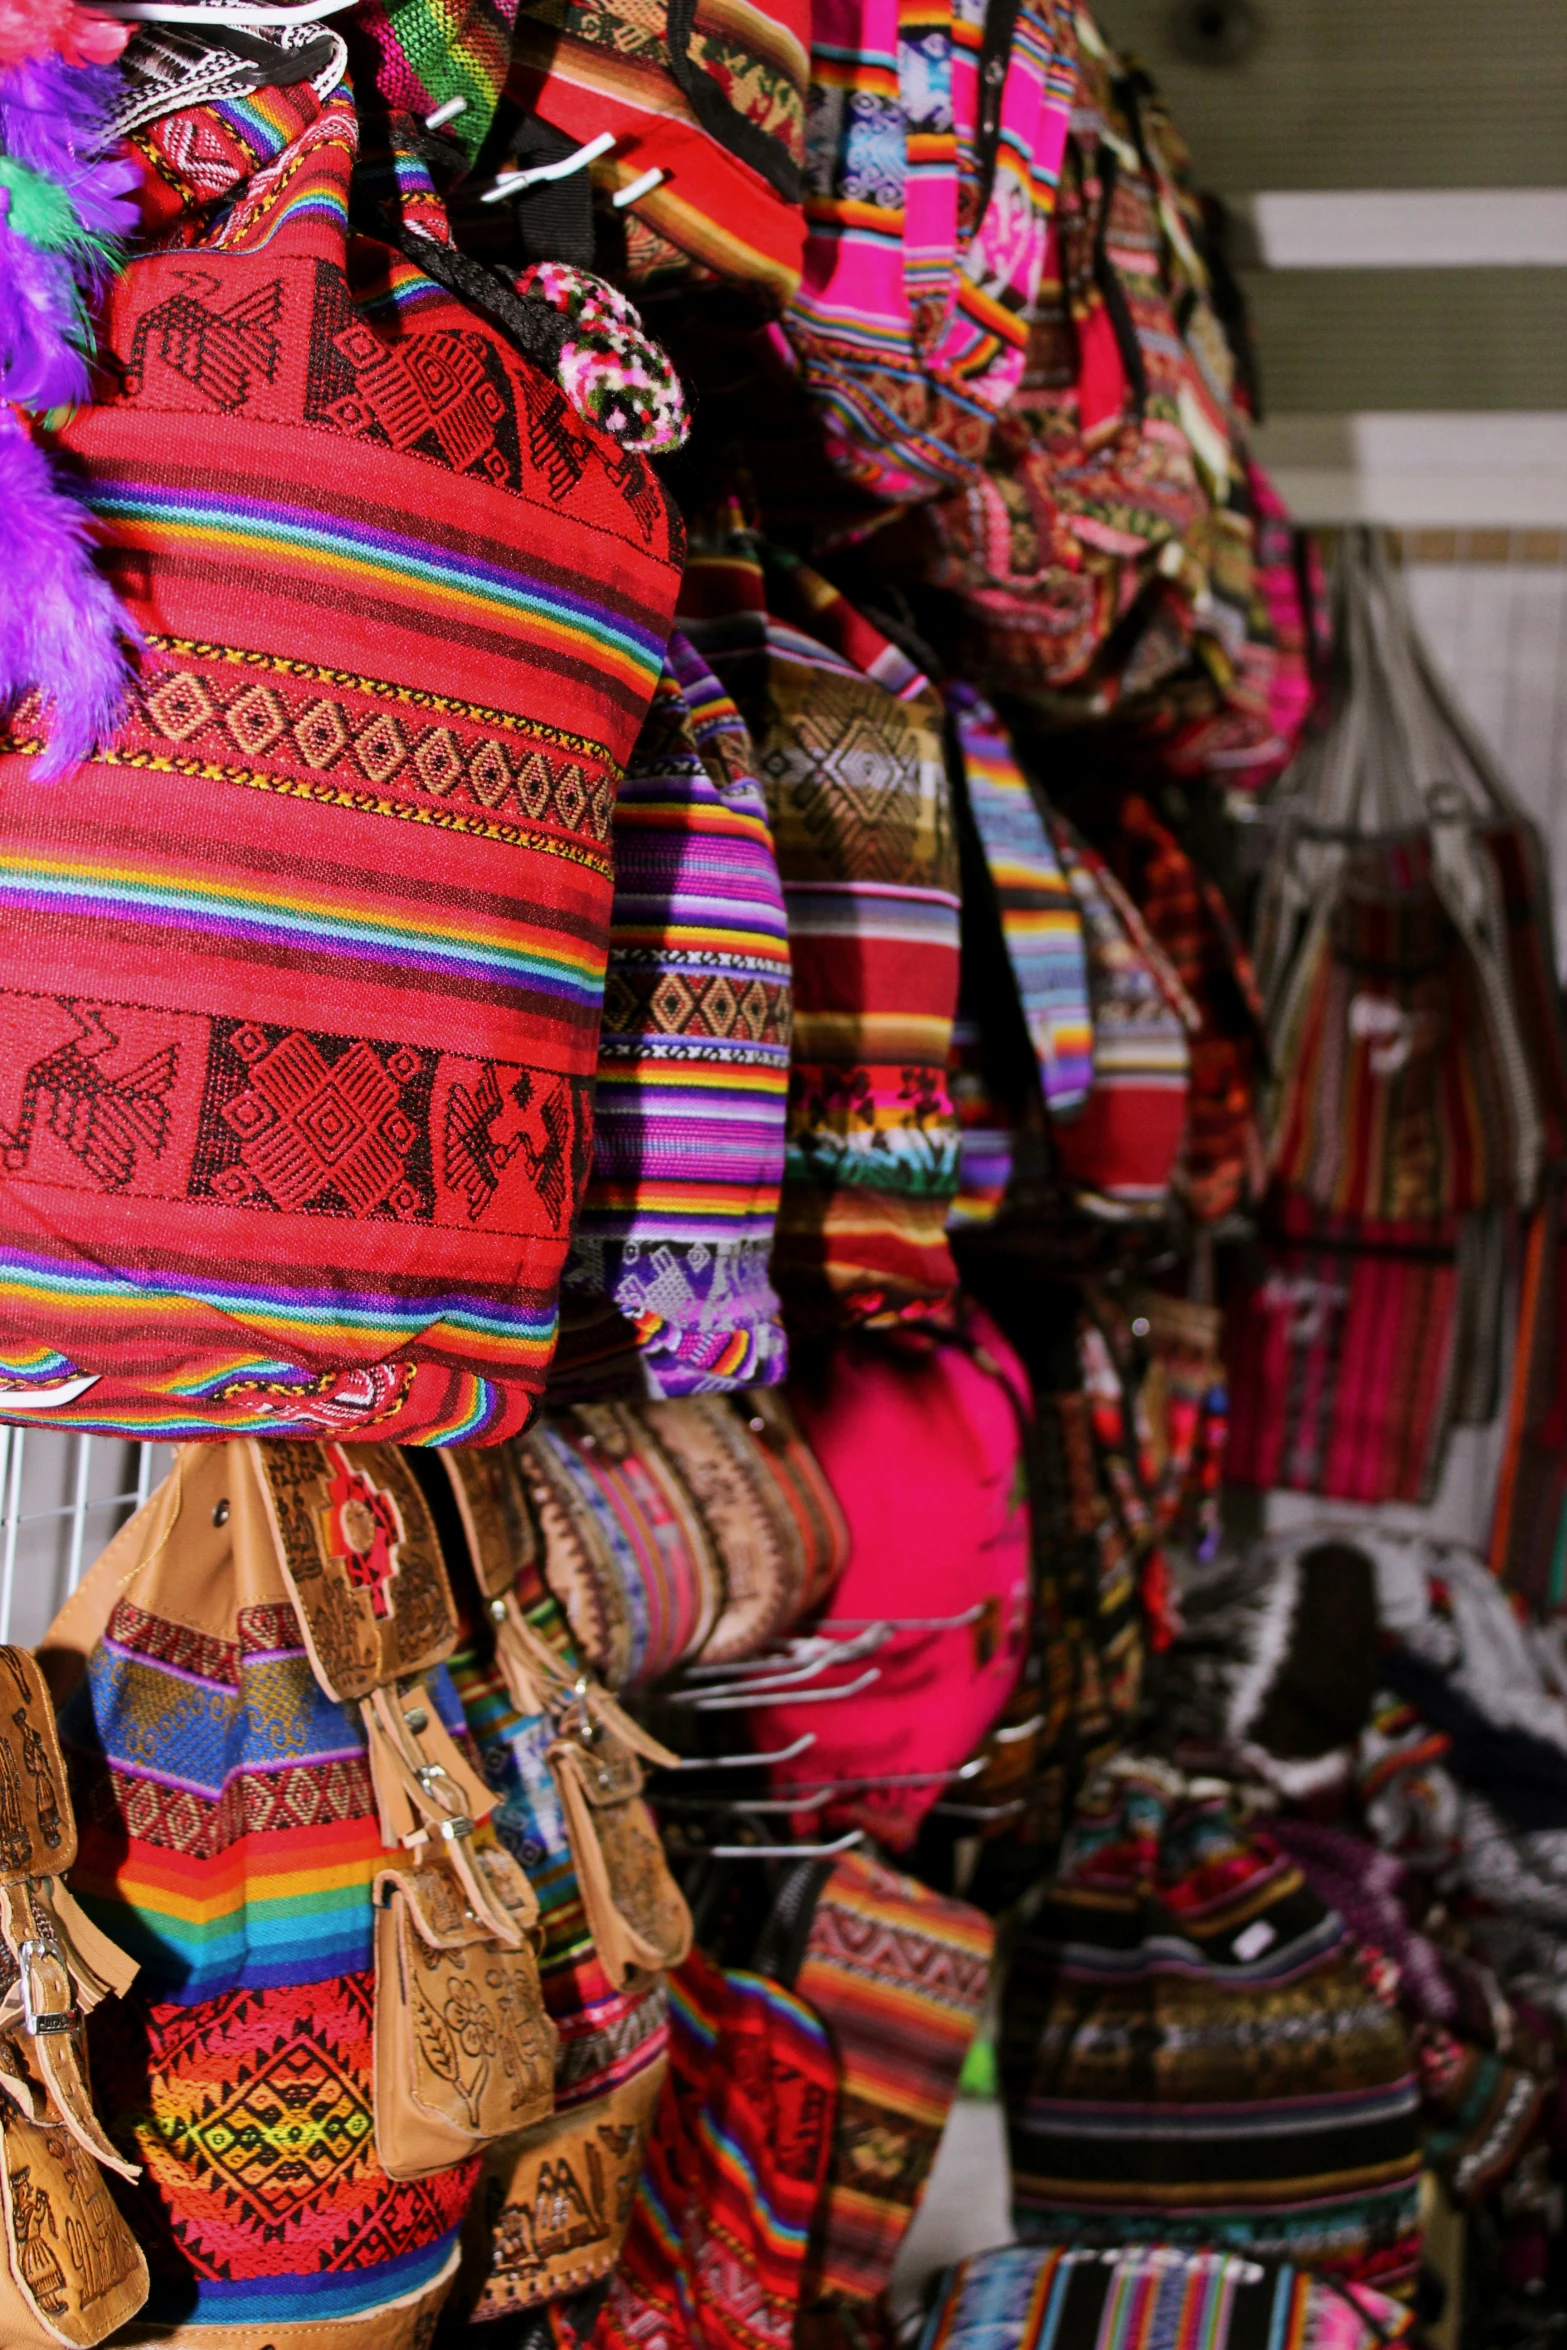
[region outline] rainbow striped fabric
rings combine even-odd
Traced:
[[[1047,1109],[1056,1117],[1069,1117],[1084,1105],[1093,1081],[1094,1042],[1082,914],[1049,830],[1000,720],[974,689],[955,683],[945,695],[954,721],[969,806],[989,872],[1003,938],[1038,1066]]]
[[[969,2258],[943,2278],[918,2350],[1376,2350],[1408,2332],[1414,2314],[1381,2294],[1360,2287],[1352,2299],[1300,2270],[1218,2251],[1181,2252],[1165,2244],[1100,2250],[1001,2248]]]
[[[386,1863],[360,1714],[321,1693],[286,1589],[246,1445],[195,1446],[109,1555],[122,1589],[83,1677],[60,1711],[80,1834],[71,1888],[90,1916],[141,1965],[130,1998],[99,2008],[90,2027],[94,2080],[107,2127],[144,2171],[128,2206],[153,2274],[148,2320],[206,2328],[355,2316],[441,2287],[478,2166],[470,2161],[413,2182],[389,2179],[374,2146],[373,1874]],[[463,1709],[443,1667],[429,1681],[442,1721],[462,1737]]]
[[[346,274],[346,189],[356,143],[352,102],[342,94],[233,200],[193,276],[188,247],[138,260],[115,282],[102,332],[117,397],[76,414],[61,436],[105,540],[104,561],[148,645],[129,715],[110,742],[46,793],[30,784],[38,714],[22,707],[0,743],[0,1128],[0,1352],[47,1351],[90,1385],[56,1420],[135,1436],[356,1433],[429,1443],[494,1439],[525,1424],[554,1346],[558,1283],[586,1165],[613,880],[608,835],[618,781],[658,682],[679,569],[679,524],[643,458],[608,441],[461,303],[360,239],[354,287]]]
[[[603,1298],[634,1331],[647,1387],[662,1397],[777,1382],[786,1368],[785,1342],[767,1269],[783,1173],[791,1016],[789,949],[776,855],[749,737],[731,699],[678,632],[616,803],[612,829],[615,887],[594,1109],[593,1163],[564,1282],[562,1348],[554,1385],[562,1390],[572,1358],[592,1345],[583,1298]]]
[[[890,501],[918,500],[976,476],[995,421],[1021,380],[1030,313],[1038,292],[1077,75],[1073,11],[1063,0],[1022,0],[1009,50],[988,49],[986,12],[978,0],[819,0],[813,16],[804,277],[785,320],[834,463],[859,485]]]
[[[778,2350],[792,2338],[809,2238],[828,2161],[834,2102],[834,2067],[823,2028],[801,1999],[759,1975],[721,1971],[696,1951],[670,1977],[671,2069],[634,2200],[626,2244],[594,2336],[598,2350],[638,2350],[649,2342],[704,2345],[704,2350]]]

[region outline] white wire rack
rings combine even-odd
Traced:
[[[34,1645],[106,1543],[167,1472],[171,1448],[88,1435],[13,1426],[0,1428],[0,1642]]]

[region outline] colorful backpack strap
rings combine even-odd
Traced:
[[[1056,1117],[1069,1117],[1084,1105],[1093,1077],[1093,1036],[1082,916],[1053,840],[1001,722],[987,703],[970,687],[956,682],[947,689],[947,702],[954,721],[968,803],[988,867],[1005,944],[1036,1059],[1047,1109]]]

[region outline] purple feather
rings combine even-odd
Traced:
[[[0,688],[0,708],[11,709],[29,689],[39,690],[47,707],[49,740],[33,771],[39,781],[52,781],[112,734],[119,720],[129,676],[127,642],[140,645],[139,635],[92,559],[90,517],[19,422],[0,408]]]
[[[82,306],[71,267],[63,255],[38,251],[0,218],[0,396],[27,408],[41,410],[89,398],[89,372],[81,347],[83,331]]]
[[[0,395],[27,407],[42,408],[88,397],[85,355],[92,348],[89,307],[104,294],[118,264],[114,241],[134,229],[136,213],[126,194],[139,178],[135,164],[104,157],[105,127],[119,80],[114,68],[68,66],[56,55],[26,61],[0,75],[0,152],[48,180],[66,199],[74,219],[70,239],[47,251],[36,249],[8,220],[0,220]]]

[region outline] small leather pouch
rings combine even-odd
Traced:
[[[620,2257],[653,2118],[668,2070],[663,2054],[606,2093],[487,2155],[465,2240],[464,2272],[482,2281],[470,2322],[476,2326],[575,2292],[608,2275]]]
[[[516,1447],[444,1453],[481,1591],[493,1626],[497,1659],[514,1706],[525,1716],[545,1714],[554,1728],[547,1756],[562,1806],[587,1920],[603,1970],[618,1990],[634,1969],[659,1970],[678,1964],[690,1948],[691,1922],[643,1798],[643,1760],[667,1767],[678,1759],[645,1732],[591,1675],[576,1668],[567,1627],[539,1572],[541,1541],[533,1518],[527,1477]]]
[[[539,2123],[552,2113],[557,2035],[544,2011],[534,1944],[525,1936],[538,1910],[522,1870],[487,1829],[474,1838],[473,1857],[492,1895],[515,1919],[521,1935],[514,1948],[497,1942],[486,1919],[475,1916],[452,1872],[440,1863],[384,1872],[377,1882],[375,2063],[378,2152],[391,2177],[412,2178],[446,2167],[488,2143]]]
[[[105,2137],[92,2106],[81,2029],[84,2016],[105,1997],[128,1989],[135,1965],[90,1923],[62,1882],[76,1855],[76,1832],[51,1701],[37,1661],[21,1649],[0,1646],[0,2196],[5,2228],[5,2260],[0,2269],[0,2342],[24,2350],[62,2344],[88,2350],[136,2314],[148,2295],[148,2272],[142,2252],[106,2188],[102,2167],[139,2175]]]
[[[440,2170],[551,2113],[557,2036],[545,2010],[537,1963],[538,1903],[526,1876],[485,1823],[495,1801],[445,1728],[425,1679],[456,1645],[457,1617],[433,1519],[417,1482],[394,1447],[325,1444],[256,1446],[285,1576],[297,1604],[316,1679],[331,1698],[360,1707],[388,1862],[377,1876],[375,2056],[376,2149],[389,2176],[409,2180]]]

